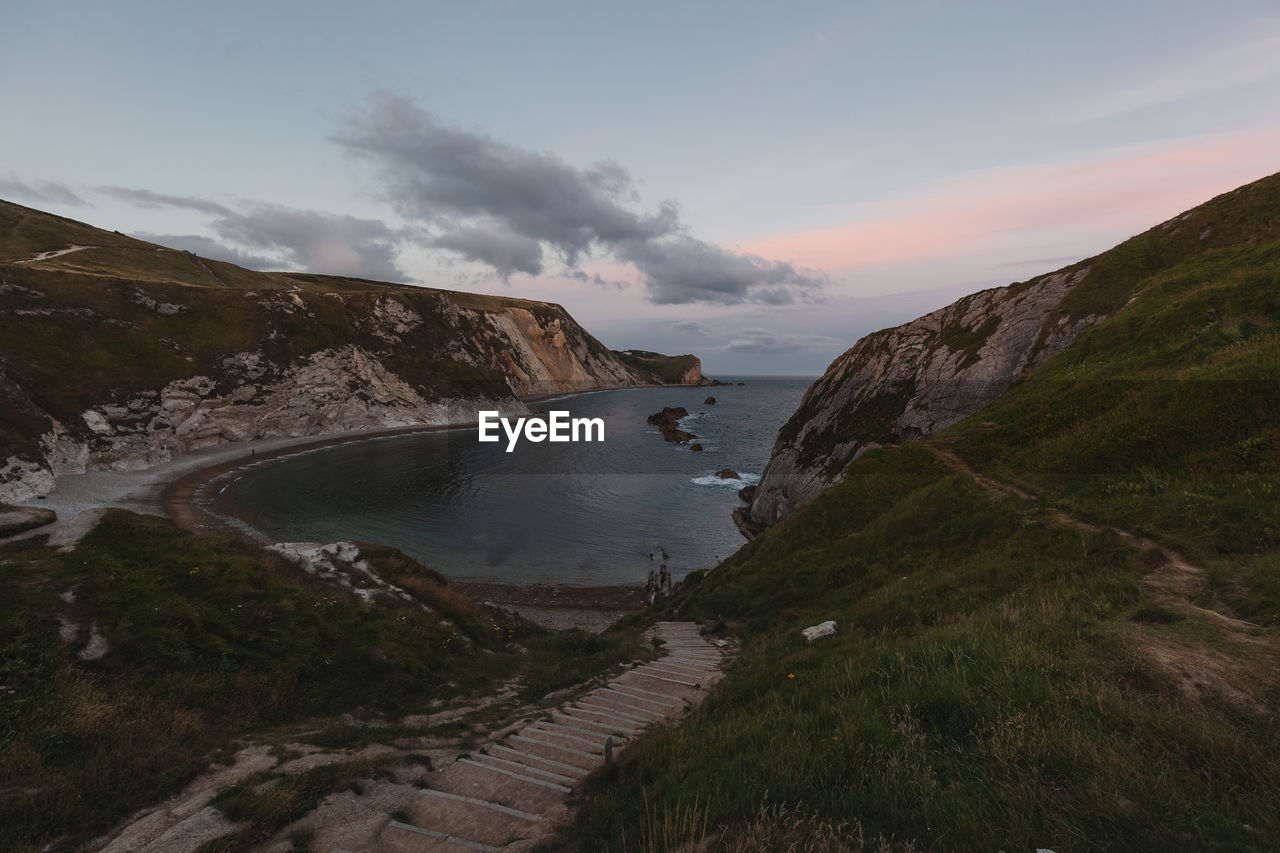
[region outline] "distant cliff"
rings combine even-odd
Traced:
[[[52,490],[57,475],[95,468],[132,469],[158,464],[177,453],[225,441],[471,421],[479,407],[519,410],[521,396],[653,384],[698,384],[703,378],[694,356],[635,358],[609,351],[557,304],[313,275],[259,273],[138,241],[0,201],[0,500],[20,500]]]
[[[745,526],[758,529],[774,524],[844,477],[849,463],[871,448],[923,438],[974,413],[1073,342],[1085,329],[1117,311],[1162,271],[1197,255],[1239,250],[1280,236],[1280,211],[1273,202],[1280,176],[1272,176],[1223,195],[1167,221],[1098,256],[1028,281],[976,293],[909,323],[866,336],[836,360],[806,394],[799,409],[781,429],[751,505],[745,513]]]

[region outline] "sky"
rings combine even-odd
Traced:
[[[610,347],[698,353],[708,374],[816,374],[864,334],[917,317],[976,290],[1020,281],[1093,255],[1200,202],[1280,169],[1280,7],[1268,2],[848,2],[844,3],[382,2],[117,2],[0,0],[0,198],[257,269],[303,270],[556,301]]]

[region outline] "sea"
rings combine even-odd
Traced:
[[[365,540],[394,546],[448,577],[509,583],[590,586],[645,583],[649,570],[665,562],[676,581],[693,570],[713,567],[746,543],[731,517],[743,487],[758,482],[779,429],[795,411],[813,378],[744,376],[725,386],[623,389],[575,394],[529,404],[532,411],[568,411],[573,418],[603,418],[603,442],[554,443],[521,441],[508,453],[506,440],[481,444],[475,427],[355,441],[295,454],[242,470],[218,487],[212,508],[271,542]],[[666,406],[684,406],[691,414],[680,423],[705,449],[695,453],[689,444],[668,443],[646,418]],[[726,467],[740,476],[727,478],[716,475]]]

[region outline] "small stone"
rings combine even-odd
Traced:
[[[828,620],[817,625],[804,629],[802,634],[806,641],[811,643],[817,640],[825,637],[834,635],[837,631],[836,622],[833,620]]]

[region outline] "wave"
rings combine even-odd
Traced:
[[[728,487],[740,489],[745,486],[758,484],[761,475],[748,473],[741,473],[741,479],[725,479],[713,474],[695,478],[689,481],[697,485]]]

